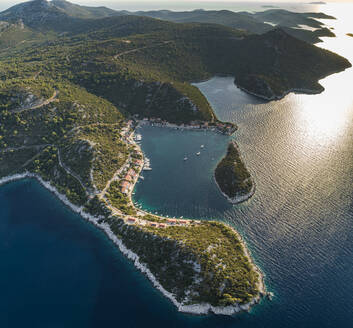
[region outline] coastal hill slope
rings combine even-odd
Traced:
[[[250,54],[252,60],[250,65],[245,64],[241,67],[235,67],[235,83],[244,90],[265,99],[280,99],[289,92],[294,91],[300,93],[320,93],[325,89],[317,82],[321,79],[333,73],[341,71],[341,68],[347,68],[351,67],[351,63],[347,60],[331,52],[312,46],[289,35],[284,31],[280,29],[276,29],[264,35],[257,36],[251,36],[243,40],[240,61]],[[260,51],[261,56],[256,56],[256,51]]]
[[[197,88],[193,87],[190,82],[209,78],[217,74],[234,75],[236,84],[241,88],[264,99],[278,99],[290,91],[317,93],[323,90],[317,81],[330,74],[341,71],[351,66],[347,60],[337,55],[294,38],[279,28],[260,35],[250,35],[246,32],[219,25],[198,23],[180,24],[144,17],[126,15],[94,19],[85,19],[72,17],[45,0],[36,0],[16,6],[0,14],[0,19],[14,20],[21,19],[25,27],[49,38],[47,42],[37,42],[35,50],[30,46],[21,51],[21,56],[14,54],[17,65],[29,67],[28,63],[32,63],[33,70],[54,78],[61,71],[61,77],[85,88],[89,91],[110,101],[125,113],[157,118],[177,123],[196,121],[217,121],[207,101]]]

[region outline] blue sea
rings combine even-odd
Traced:
[[[280,101],[262,102],[240,91],[229,77],[217,77],[197,85],[207,97],[220,119],[238,123],[239,129],[233,136],[238,143],[245,161],[257,184],[256,194],[251,200],[240,205],[232,206],[222,196],[214,183],[212,174],[217,162],[225,153],[230,137],[208,132],[184,131],[151,127],[141,128],[143,150],[150,159],[153,170],[145,172],[135,189],[134,201],[149,211],[171,216],[222,220],[234,226],[244,237],[256,262],[265,274],[266,286],[276,295],[272,301],[263,301],[249,312],[230,317],[214,316],[195,316],[179,313],[115,247],[104,234],[62,205],[57,199],[34,180],[17,181],[0,187],[0,327],[162,327],[235,327],[244,328],[353,327],[353,95],[352,91],[353,69],[335,74],[321,81],[326,90],[320,95],[289,95]],[[320,46],[335,51],[353,61],[353,40],[344,34],[353,31],[350,19],[352,5],[322,5],[321,10],[338,17],[337,21],[324,21],[333,28],[338,38],[326,39]]]

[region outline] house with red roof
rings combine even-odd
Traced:
[[[122,193],[127,194],[128,194],[131,186],[129,182],[125,181],[124,181],[120,184]]]
[[[136,172],[132,169],[129,169],[128,173],[127,174],[131,176],[136,176]]]
[[[131,182],[133,179],[131,176],[132,175],[127,174],[124,178],[124,180]]]

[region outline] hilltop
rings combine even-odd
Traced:
[[[38,26],[51,20],[65,19],[65,16],[69,16],[73,18],[84,19],[91,19],[122,15],[124,14],[105,7],[94,7],[82,6],[63,0],[53,0],[49,1],[45,0],[32,0],[14,6],[4,11],[0,15],[1,19],[14,21],[20,19],[24,20],[24,23],[30,26]]]
[[[74,4],[68,1],[62,0],[51,0],[50,4],[64,11],[67,15],[78,18],[90,19],[107,17],[123,15],[124,14],[103,6],[99,7],[91,7]]]

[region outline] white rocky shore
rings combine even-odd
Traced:
[[[0,186],[4,184],[27,178],[34,178],[46,188],[55,195],[67,206],[73,211],[79,214],[85,219],[104,231],[109,238],[113,241],[124,255],[134,263],[135,267],[147,276],[154,286],[156,288],[177,307],[178,311],[198,315],[203,315],[211,313],[219,315],[231,315],[243,311],[248,311],[251,307],[259,302],[262,296],[266,295],[265,287],[263,281],[263,276],[261,272],[253,262],[242,238],[233,228],[233,230],[241,241],[245,253],[256,270],[259,274],[261,278],[259,281],[259,288],[260,294],[254,298],[247,304],[227,306],[223,307],[219,306],[213,306],[207,303],[187,305],[178,302],[173,294],[165,290],[145,264],[141,263],[138,255],[127,248],[117,236],[112,231],[108,223],[98,223],[102,217],[96,217],[84,211],[82,207],[79,207],[71,203],[66,196],[58,192],[58,190],[47,181],[44,181],[39,175],[28,172],[8,176],[0,179]]]
[[[215,174],[213,174],[213,177],[216,184],[220,192],[230,203],[234,205],[239,204],[248,200],[253,196],[254,196],[256,189],[256,184],[253,180],[252,183],[252,187],[250,191],[246,194],[240,195],[234,197],[230,197],[222,191],[222,190],[217,181],[215,177]]]

